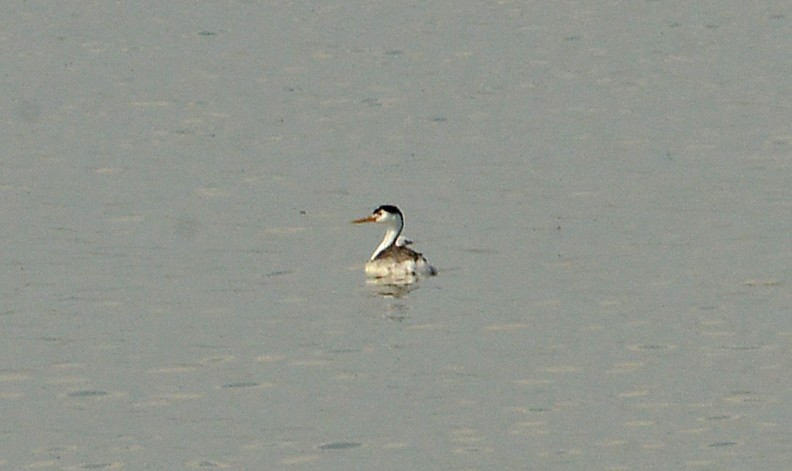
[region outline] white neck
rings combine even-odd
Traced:
[[[403,227],[403,223],[400,218],[389,223],[387,230],[382,241],[374,251],[370,259],[372,261],[383,251],[395,243],[401,232]]]

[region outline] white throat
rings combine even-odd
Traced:
[[[373,261],[378,255],[396,242],[403,228],[403,222],[400,217],[388,222],[388,226],[383,239],[371,256],[370,260]]]

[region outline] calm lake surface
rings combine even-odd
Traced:
[[[0,47],[3,62],[0,184],[2,305],[0,309],[0,465],[6,469],[607,470],[779,470],[792,463],[792,296],[790,290],[792,183],[792,11],[786,1],[728,2],[437,2],[426,4],[352,2],[92,3],[18,3],[2,7]],[[348,224],[382,204],[397,204],[406,214],[406,234],[441,273],[404,290],[366,285],[362,266],[382,236],[380,228]]]

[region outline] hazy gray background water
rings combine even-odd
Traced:
[[[0,158],[2,301],[0,312],[0,464],[9,469],[608,469],[778,470],[792,462],[792,306],[789,288],[792,129],[792,7],[785,1],[630,2],[167,2],[21,2],[4,5],[1,14]],[[442,272],[401,297],[386,297],[364,283],[363,264],[381,236],[379,229],[348,224],[383,203],[397,204],[407,213],[407,234]]]

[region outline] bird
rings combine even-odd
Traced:
[[[370,223],[380,223],[386,225],[386,231],[383,239],[374,251],[365,266],[366,275],[372,278],[411,282],[419,277],[437,275],[437,270],[429,264],[423,255],[407,247],[412,242],[401,237],[401,233],[404,227],[404,216],[400,209],[393,205],[382,205],[376,209],[369,216],[353,220],[353,224]]]

